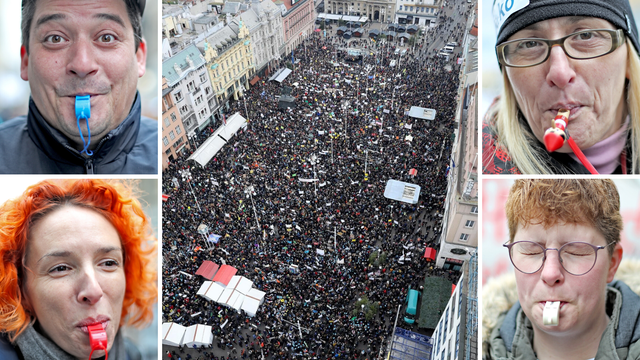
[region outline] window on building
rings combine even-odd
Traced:
[[[170,115],[172,122],[174,122],[178,119],[177,118],[175,114],[175,113],[172,112]]]
[[[460,328],[460,324],[458,324],[457,329],[456,336],[455,355],[455,359],[458,359],[458,351],[460,347],[459,344],[459,338]]]
[[[195,86],[193,81],[192,81],[187,84],[187,89],[189,92],[193,91]]]
[[[168,146],[169,145],[169,141],[166,136],[164,137],[163,138],[163,142],[164,146]]]
[[[206,82],[206,75],[205,73],[201,73],[200,76],[200,82],[202,83]]]
[[[170,139],[173,140],[175,139],[175,135],[173,131],[172,130],[169,134]]]
[[[174,143],[172,147],[175,149],[176,149],[183,143],[183,139],[182,137],[180,138]]]
[[[469,234],[461,233],[461,235],[459,239],[461,241],[468,241],[469,237]]]
[[[170,147],[169,150],[168,148],[165,152],[165,154],[170,155],[172,155],[172,151]]]
[[[169,120],[169,118],[164,118],[164,123],[166,127],[167,125],[167,127],[171,124]]]
[[[177,135],[181,134],[182,131],[179,125],[177,126],[176,127],[176,134],[179,134]]]
[[[177,91],[174,95],[176,102],[178,102],[182,100],[183,98],[183,96],[181,91]]]
[[[465,227],[468,228],[473,228],[475,223],[475,221],[471,220],[467,220],[465,224]]]
[[[209,88],[208,85],[205,89],[205,94],[208,96],[211,92],[210,86]]]
[[[478,208],[477,206],[473,206],[471,209],[471,213],[474,214],[478,214]]]

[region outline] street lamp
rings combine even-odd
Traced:
[[[316,213],[317,211],[317,184],[318,180],[316,172],[316,169],[317,157],[314,152],[314,154],[311,155],[310,160],[311,164],[313,165],[314,177],[314,185],[315,201]]]
[[[187,133],[187,137],[189,142],[190,147],[191,146],[191,142],[193,142],[193,150],[195,151],[196,147],[197,149],[197,144],[195,140],[195,138],[198,136],[195,133],[191,134]]]
[[[257,210],[256,212],[255,204],[252,197],[252,194],[254,190],[254,186],[250,186],[245,188],[245,193],[248,194],[249,197],[252,203],[253,211],[254,209],[254,214],[256,222],[258,228],[258,232],[260,229],[260,225],[258,219]]]
[[[240,93],[243,99],[244,107],[245,111],[245,115],[248,120],[249,117],[246,105],[246,98],[244,92],[244,84],[240,89]]]

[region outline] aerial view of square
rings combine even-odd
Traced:
[[[162,128],[163,146],[162,205],[162,359],[477,359],[477,227],[478,209],[477,150],[478,136],[477,1],[460,0],[359,0],[350,3],[339,0],[185,1],[163,1]]]

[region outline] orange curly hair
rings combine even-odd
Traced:
[[[624,226],[620,212],[620,198],[614,182],[609,179],[517,179],[511,189],[505,206],[511,243],[513,241],[519,225],[525,227],[531,224],[542,224],[546,229],[556,225],[569,224],[581,224],[591,226],[602,234],[609,245],[609,254],[612,254],[616,244],[621,240],[620,235]]]
[[[0,332],[6,332],[12,342],[33,321],[35,316],[25,304],[22,287],[23,263],[26,248],[32,226],[38,221],[55,209],[65,205],[73,205],[91,209],[103,215],[118,231],[125,255],[124,269],[127,282],[121,318],[121,324],[143,327],[153,320],[153,306],[157,301],[157,274],[155,257],[158,239],[153,235],[150,222],[145,215],[139,202],[134,196],[130,186],[121,181],[108,181],[96,179],[88,179],[68,180],[46,180],[29,187],[20,197],[8,201],[0,206],[0,272]]]

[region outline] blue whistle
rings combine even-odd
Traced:
[[[89,119],[91,115],[90,104],[90,95],[85,95],[83,96],[76,96],[75,106],[75,110],[77,121],[77,125],[81,139],[83,143],[83,149],[80,153],[85,153],[90,156],[94,153],[88,149],[91,140],[90,138],[91,136],[89,124]],[[80,119],[85,119],[87,124],[88,138],[86,143],[82,131],[80,125]]]
[[[81,119],[79,118],[89,119],[91,115],[90,108],[90,97],[89,95],[85,95],[83,96],[76,96],[75,107],[76,118]]]

